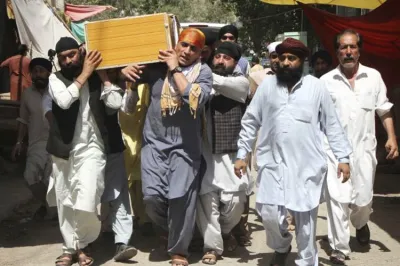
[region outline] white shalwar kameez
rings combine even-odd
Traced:
[[[207,164],[206,172],[203,178],[198,200],[197,203],[197,224],[204,239],[204,251],[214,250],[218,255],[222,255],[223,251],[223,235],[229,234],[233,228],[237,225],[245,208],[246,195],[249,191],[249,180],[246,175],[240,180],[234,173],[233,168],[236,156],[236,153],[226,154],[212,154],[212,127],[213,127],[210,109],[206,111],[207,131],[207,139],[203,140],[203,155]],[[249,82],[243,75],[224,77],[219,75],[213,74],[213,88],[212,95],[220,94],[241,103],[245,102],[247,98],[249,89]]]
[[[296,239],[299,252],[295,265],[308,266],[318,265],[318,257],[316,244],[316,227],[317,211],[327,168],[323,140],[324,133],[326,134],[335,156],[343,163],[348,163],[351,148],[337,117],[331,98],[322,81],[307,74],[298,82],[289,94],[287,87],[278,83],[276,76],[266,77],[258,89],[242,120],[242,128],[238,142],[239,150],[237,158],[242,159],[251,151],[259,129],[257,156],[258,173],[257,211],[261,215],[267,234],[267,245],[276,251],[282,253],[289,252],[292,236],[288,231],[286,218],[287,210],[293,215],[296,221]]]
[[[58,211],[60,228],[64,241],[63,251],[66,253],[75,253],[78,249],[82,249],[97,239],[100,233],[101,228],[101,224],[97,216],[97,208],[104,190],[104,175],[106,160],[103,141],[95,120],[89,105],[89,86],[87,81],[80,90],[73,82],[68,88],[67,86],[53,74],[49,77],[49,94],[54,102],[62,109],[68,109],[72,103],[79,99],[80,105],[74,135],[72,142],[72,148],[69,159],[66,160],[53,156],[53,172],[50,181],[48,195],[48,199],[49,205],[57,205]],[[113,102],[117,99],[120,101],[119,106],[121,106],[121,99],[117,95],[120,88],[114,86],[111,88],[103,88],[101,98],[108,105],[113,106],[118,104]]]
[[[336,108],[337,113],[353,148],[353,153],[350,158],[351,170],[351,179],[343,185],[336,175],[337,162],[328,146],[327,148],[328,164],[327,191],[326,196],[328,211],[328,235],[331,248],[342,252],[346,255],[350,255],[350,234],[349,219],[355,228],[359,229],[366,225],[372,212],[373,187],[376,167],[377,163],[376,154],[377,141],[375,135],[375,112],[381,117],[389,112],[393,105],[388,100],[386,94],[386,87],[379,72],[374,69],[359,64],[357,75],[355,79],[355,85],[353,89],[347,79],[341,72],[339,66],[335,69],[321,77],[330,93]]]

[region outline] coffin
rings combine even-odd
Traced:
[[[146,64],[159,62],[158,58],[159,50],[173,49],[178,39],[180,26],[176,16],[165,13],[158,14],[157,14],[105,20],[101,21],[90,22],[85,25],[86,45],[86,50],[89,52],[93,50],[97,50],[101,52],[103,60],[98,69],[106,69],[126,66],[133,63],[138,64]]]

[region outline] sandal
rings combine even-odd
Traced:
[[[231,234],[227,234],[229,235],[223,235],[223,238],[224,250],[229,252],[233,252],[238,246],[238,242],[235,237]]]
[[[207,251],[202,258],[202,262],[203,264],[214,265],[217,263],[218,258],[218,254],[213,250],[209,250],[211,251]]]
[[[333,250],[330,256],[330,261],[334,263],[335,264],[341,265],[345,265],[346,255],[342,252],[338,250]]]
[[[174,266],[188,266],[189,264],[186,257],[178,255],[171,255],[171,265]]]
[[[285,253],[283,253],[275,252],[271,261],[270,266],[285,266],[287,258],[291,251],[292,247],[290,246],[288,251]]]
[[[76,261],[76,258],[71,254],[67,253],[63,253],[63,254],[56,258],[55,265],[58,266],[70,266],[77,262]]]
[[[240,235],[242,236],[237,236],[238,240],[238,244],[243,247],[247,247],[252,245],[252,242],[249,236],[247,235]]]
[[[94,260],[91,256],[89,251],[89,247],[87,247],[78,251],[78,262],[79,266],[89,266],[93,265],[94,261]]]

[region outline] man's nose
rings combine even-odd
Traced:
[[[283,66],[289,66],[290,65],[290,61],[286,58],[282,63]]]

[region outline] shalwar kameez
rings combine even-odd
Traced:
[[[249,180],[248,175],[239,180],[234,173],[233,168],[236,154],[234,152],[226,153],[216,152],[214,141],[218,141],[218,146],[223,150],[229,150],[238,149],[229,144],[227,148],[223,143],[230,142],[231,138],[226,135],[226,139],[222,136],[215,138],[215,126],[212,113],[216,112],[213,108],[225,110],[222,112],[230,117],[229,124],[218,124],[218,129],[222,131],[226,130],[231,131],[235,131],[236,123],[240,131],[240,121],[245,109],[245,103],[248,95],[249,87],[249,82],[243,75],[238,67],[237,67],[232,76],[225,77],[213,73],[213,89],[211,98],[209,102],[209,107],[206,112],[207,130],[207,137],[203,141],[203,155],[205,159],[207,167],[202,183],[197,205],[197,223],[204,239],[204,251],[215,251],[218,255],[222,255],[224,247],[223,235],[227,236],[238,223],[245,208],[246,199],[246,195],[249,191]],[[217,102],[211,100],[216,96]],[[235,139],[235,141],[238,137],[238,130]],[[225,131],[230,137],[231,133]],[[222,106],[229,105],[229,108]]]
[[[364,227],[367,223],[372,212],[373,187],[377,162],[376,153],[377,141],[375,135],[375,112],[381,117],[387,114],[394,105],[388,101],[386,87],[379,72],[373,69],[360,64],[355,79],[355,85],[353,89],[347,79],[340,70],[340,66],[324,75],[321,80],[325,81],[334,103],[340,120],[353,148],[353,152],[350,161],[352,171],[350,181],[343,184],[335,177],[335,168],[338,163],[331,151],[327,146],[328,164],[328,172],[326,197],[328,209],[328,235],[331,248],[339,251],[348,256],[351,252],[349,244],[350,236],[350,221],[357,230]]]
[[[322,81],[308,75],[302,77],[289,92],[287,87],[278,83],[277,76],[267,76],[259,87],[242,120],[242,129],[240,133],[238,159],[245,159],[247,154],[251,152],[259,128],[257,158],[258,173],[256,207],[263,220],[264,226],[267,232],[267,245],[279,253],[285,253],[289,251],[292,237],[287,228],[286,214],[288,209],[296,221],[296,239],[299,250],[295,265],[308,266],[318,265],[318,259],[316,242],[316,227],[317,211],[327,169],[323,141],[324,132],[335,155],[340,162],[347,163],[351,152],[351,148],[337,117],[331,98]]]

